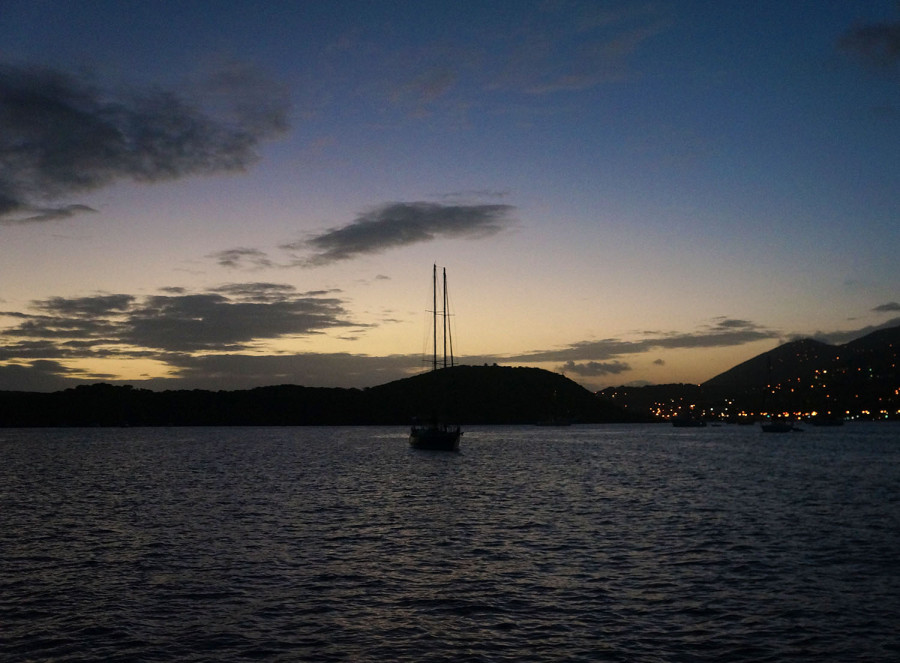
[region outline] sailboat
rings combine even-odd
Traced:
[[[436,383],[440,383],[439,370],[454,365],[452,341],[448,323],[448,300],[446,274],[446,268],[442,269],[442,285],[441,289],[443,304],[439,315],[438,308],[438,289],[437,266],[433,265],[433,346],[432,373],[436,379]],[[449,424],[438,416],[439,408],[443,403],[439,401],[433,404],[434,409],[430,421],[423,423],[414,422],[410,430],[409,440],[412,447],[418,449],[446,451],[457,451],[462,433],[458,424]],[[438,358],[438,326],[439,316],[443,331],[443,358],[440,364]],[[438,399],[446,395],[442,384],[438,384],[437,395]]]

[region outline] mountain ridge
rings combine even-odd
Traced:
[[[462,424],[527,424],[558,416],[571,421],[590,423],[635,421],[642,418],[596,398],[593,393],[562,375],[535,368],[490,366],[457,366],[405,378],[367,389],[310,387],[294,385],[279,385],[234,391],[172,390],[160,392],[106,384],[84,385],[56,392],[0,392],[0,427],[64,426],[321,425],[406,425],[416,416],[429,416],[432,404],[439,401],[438,394],[447,391],[443,414]]]
[[[823,414],[833,417],[900,418],[900,326],[877,330],[843,344],[830,344],[811,338],[797,339],[751,358],[698,385],[654,385],[646,387],[611,387],[598,392],[601,397],[629,409],[668,419],[691,407],[705,417],[732,420],[755,417],[777,411],[795,416],[812,417]]]

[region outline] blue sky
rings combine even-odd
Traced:
[[[879,327],[900,324],[900,193],[900,5],[896,2],[336,2],[7,2],[0,9],[0,334],[0,388],[47,390],[98,380],[159,388],[196,387],[227,389],[281,383],[362,388],[424,370],[432,262],[448,268],[456,348],[464,362],[538,366],[561,372],[590,388],[633,383],[699,382],[794,337],[809,335],[838,344]]]

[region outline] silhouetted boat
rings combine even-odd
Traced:
[[[776,419],[774,420],[768,420],[761,422],[761,428],[762,432],[773,433],[802,432],[802,429],[794,425],[791,421],[780,419]]]
[[[433,347],[432,374],[435,379],[435,390],[436,398],[432,415],[427,423],[420,423],[415,420],[410,430],[409,442],[412,447],[419,449],[442,451],[457,451],[459,447],[459,440],[462,433],[458,424],[449,424],[441,418],[439,412],[446,404],[447,390],[445,375],[441,375],[441,370],[453,365],[452,337],[448,326],[448,300],[446,276],[446,269],[443,269],[442,293],[443,305],[440,314],[443,331],[443,358],[441,366],[438,361],[438,310],[437,303],[438,291],[437,266],[433,265]]]
[[[693,416],[690,412],[683,412],[673,418],[672,423],[674,427],[704,427],[707,425],[706,421],[701,418]]]

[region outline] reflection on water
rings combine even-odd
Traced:
[[[900,577],[900,427],[869,424],[811,431],[775,441],[745,426],[679,430],[668,426],[498,427],[466,431],[459,454],[411,451],[402,428],[314,428],[0,430],[0,660],[431,661],[725,660],[892,661],[899,657]]]

